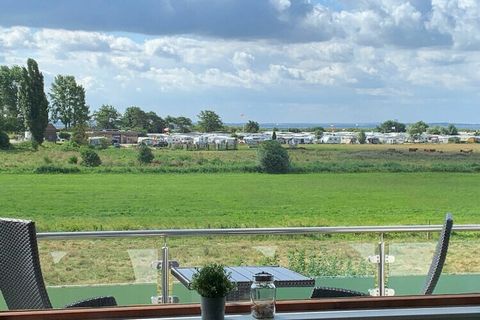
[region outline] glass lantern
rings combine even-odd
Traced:
[[[253,318],[258,319],[274,319],[275,313],[276,289],[274,283],[273,275],[265,272],[255,274],[250,293],[252,305],[252,313]]]

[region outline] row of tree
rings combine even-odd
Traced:
[[[5,66],[0,66],[0,116],[1,120],[0,127],[0,131],[10,131],[19,132],[28,129],[32,135],[32,141],[38,144],[42,143],[44,139],[44,133],[48,123],[48,108],[49,104],[44,91],[44,79],[42,74],[39,70],[38,65],[34,59],[27,59],[27,67],[22,67],[16,66],[9,68]]]
[[[385,133],[389,133],[396,132],[398,133],[403,132],[407,132],[412,136],[417,137],[424,133],[434,134],[451,135],[458,135],[458,129],[452,124],[448,125],[447,127],[435,126],[430,127],[428,124],[422,121],[419,121],[408,126],[408,127],[404,124],[394,120],[388,120],[379,125],[376,129],[380,132]]]
[[[85,98],[86,93],[84,87],[78,84],[73,76],[67,75],[56,75],[49,93],[50,105],[44,90],[44,79],[35,60],[28,59],[26,67],[14,66],[0,66],[0,131],[19,132],[30,131],[35,142],[41,144],[48,121],[61,122],[67,130],[78,127],[83,127],[91,120],[92,127],[99,129],[120,129],[154,133],[174,130],[183,133],[195,130],[206,132],[222,131],[227,129],[218,114],[210,110],[202,110],[198,116],[198,121],[195,126],[191,119],[183,116],[176,117],[168,116],[162,118],[153,111],[147,112],[136,106],[130,106],[122,115],[113,105],[103,105],[95,112],[91,114]],[[377,126],[377,131],[385,133],[398,132],[407,132],[413,136],[418,136],[424,133],[454,135],[459,134],[457,129],[453,124],[446,127],[431,127],[421,120],[409,126],[394,120],[388,120]],[[260,128],[258,122],[250,120],[241,128],[232,128],[251,133],[259,132]],[[325,130],[319,126],[310,130],[320,137]],[[301,130],[293,128],[288,131],[297,132]]]
[[[112,105],[103,105],[95,112],[91,114],[85,98],[86,94],[85,88],[76,82],[75,77],[70,75],[57,75],[52,83],[48,100],[44,88],[44,79],[36,61],[32,59],[28,59],[26,67],[16,66],[0,66],[0,131],[21,133],[30,130],[34,142],[40,144],[44,141],[44,133],[49,121],[62,123],[67,131],[80,127],[85,127],[92,119],[91,126],[100,129],[117,129],[134,130],[151,133],[172,130],[183,133],[198,130],[206,132],[220,131],[226,129],[218,113],[210,110],[201,111],[195,126],[190,118],[182,116],[177,117],[167,116],[163,118],[152,111],[146,112],[137,106],[133,106],[126,109],[123,115]],[[244,128],[247,132],[259,132],[259,124],[253,121],[249,121]]]

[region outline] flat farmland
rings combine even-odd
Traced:
[[[133,146],[117,149],[111,147],[105,150],[97,150],[102,162],[101,167],[91,168],[82,166],[79,149],[45,142],[37,151],[33,151],[29,145],[17,145],[12,150],[0,151],[0,173],[32,173],[43,167],[51,168],[46,172],[56,171],[51,169],[60,168],[83,173],[238,173],[259,172],[255,149],[240,145],[238,150],[222,151],[199,151],[175,150],[166,148],[153,150],[155,158],[151,164],[141,165],[137,162],[138,149]],[[401,145],[300,145],[296,148],[287,148],[292,164],[292,173],[313,173],[336,172],[346,173],[367,172],[453,172],[476,173],[480,172],[480,144],[433,144]],[[69,160],[73,157],[79,158],[78,164],[72,164]],[[461,151],[472,151],[466,153]]]
[[[480,188],[480,178],[479,174],[457,173],[344,173],[340,174],[324,173],[277,175],[247,173],[201,174],[86,174],[52,175],[18,174],[0,174],[0,216],[13,217],[36,220],[39,231],[117,230],[165,228],[255,227],[266,226],[316,226],[361,225],[440,224],[446,212],[453,212],[456,223],[480,223],[480,202],[478,196]]]

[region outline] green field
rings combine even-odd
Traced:
[[[82,166],[79,150],[74,148],[45,142],[36,152],[27,144],[16,145],[12,150],[0,151],[0,173],[32,173],[44,166],[78,171],[84,173],[232,173],[259,172],[256,157],[256,150],[240,145],[237,151],[195,151],[164,149],[153,150],[156,159],[149,165],[140,165],[137,160],[138,149],[134,147],[116,149],[111,147],[105,150],[97,150],[103,164],[97,168],[89,168]],[[475,173],[480,172],[480,144],[421,144],[413,145],[301,145],[297,148],[287,148],[292,164],[292,172],[303,173],[340,172],[345,173],[368,172],[456,172]],[[79,164],[69,164],[70,157],[78,157]],[[472,150],[472,153],[465,153],[460,150]],[[412,148],[418,150],[414,152],[408,150]]]
[[[441,223],[444,213],[450,211],[455,215],[456,223],[480,223],[478,192],[480,185],[480,176],[476,174],[450,173],[381,173],[325,174],[300,174],[278,175],[254,174],[82,174],[61,175],[0,174],[0,190],[1,216],[34,219],[41,231],[109,230],[130,229],[222,227],[367,225],[384,225]]]

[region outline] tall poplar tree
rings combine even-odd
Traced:
[[[85,102],[85,90],[82,86],[77,84],[73,76],[69,76],[57,75],[52,84],[50,95],[52,106],[50,111],[52,120],[56,121],[60,120],[64,124],[66,129],[80,125],[84,125],[89,119],[89,108]]]
[[[45,130],[48,124],[48,101],[44,91],[44,79],[42,73],[39,71],[37,62],[32,59],[27,59],[27,68],[23,67],[22,70],[22,77],[19,90],[19,104],[24,115],[25,127],[31,132],[33,141],[39,144],[43,143]]]
[[[24,124],[23,114],[19,107],[18,98],[18,93],[22,75],[22,68],[18,66],[14,66],[10,67],[6,66],[0,66],[0,117],[2,117],[4,121],[4,126],[6,131],[17,132],[25,131]]]

